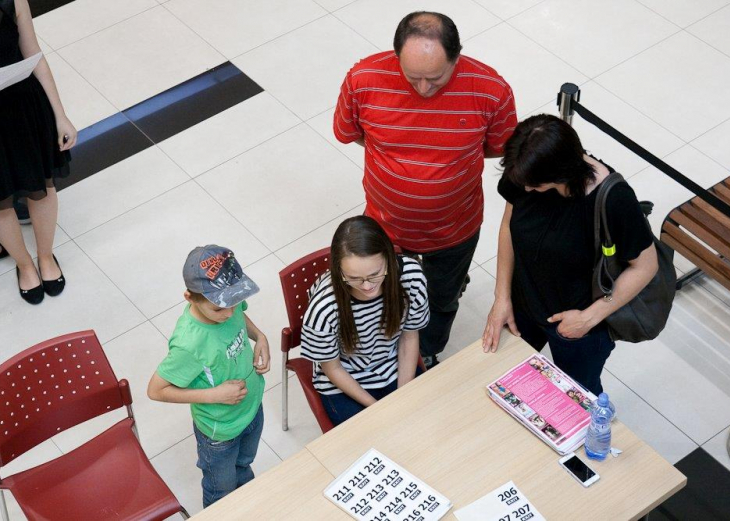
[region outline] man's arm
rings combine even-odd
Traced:
[[[334,114],[333,123],[333,131],[337,140],[344,144],[355,142],[364,147],[364,134],[362,129],[359,124],[359,117],[358,104],[354,98],[354,94],[350,82],[350,72],[343,81]]]
[[[517,124],[517,119],[514,98],[512,90],[510,86],[505,84],[498,106],[489,123],[486,133],[484,144],[484,148],[485,158],[495,158],[504,156],[504,145],[512,134]]]

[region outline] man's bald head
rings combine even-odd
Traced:
[[[454,63],[457,59],[462,48],[458,31],[453,21],[447,16],[440,13],[420,11],[409,14],[402,19],[397,28],[394,39],[394,48],[396,55],[400,57],[403,48],[408,39],[415,38],[430,40],[438,42],[444,50],[448,61]]]
[[[452,20],[444,15],[438,13],[416,12],[408,15],[400,22],[394,40],[394,47],[400,63],[401,70],[405,78],[419,95],[425,98],[432,97],[449,82],[458,60],[461,48],[458,32]]]

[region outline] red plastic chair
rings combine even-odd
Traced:
[[[0,480],[0,508],[6,521],[8,516],[2,489],[10,491],[29,520],[67,519],[77,521],[109,519],[122,520],[161,520],[179,512],[186,520],[189,515],[154,469],[139,444],[132,408],[132,398],[127,380],[118,381],[94,332],[83,331],[58,337],[33,346],[0,365],[0,468],[39,444],[66,429],[113,410],[126,407],[129,416],[82,446],[54,460]]]
[[[283,328],[281,339],[282,361],[282,427],[284,431],[288,430],[288,371],[293,371],[297,376],[309,405],[321,429],[323,434],[332,429],[333,425],[322,404],[321,397],[314,387],[312,381],[314,363],[301,357],[289,359],[289,351],[301,344],[301,333],[303,317],[308,305],[308,291],[319,276],[329,270],[329,260],[330,248],[327,247],[310,254],[293,263],[279,272],[289,323],[288,327]],[[419,354],[418,366],[425,372],[426,368]],[[396,246],[396,252],[400,253],[400,249]]]
[[[288,371],[293,371],[298,378],[310,407],[323,433],[327,432],[332,429],[333,425],[322,404],[321,397],[312,384],[313,370],[313,362],[300,357],[289,359],[289,351],[301,343],[301,333],[303,317],[308,305],[308,291],[317,278],[329,269],[329,258],[330,248],[327,247],[306,256],[283,269],[279,274],[288,317],[289,326],[282,329],[281,340],[282,362],[282,427],[284,431],[288,430]]]

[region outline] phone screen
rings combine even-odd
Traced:
[[[584,483],[596,475],[591,469],[576,456],[574,456],[569,459],[562,464],[580,480],[580,481]]]

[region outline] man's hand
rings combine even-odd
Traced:
[[[512,304],[510,299],[496,299],[489,313],[486,326],[483,335],[483,348],[484,352],[496,352],[498,347],[501,331],[506,324],[512,334],[519,337],[520,335],[515,322]]]
[[[259,375],[266,373],[270,370],[270,353],[268,341],[264,335],[260,335],[255,344],[253,359],[253,364],[256,371]]]
[[[234,405],[238,404],[246,397],[247,393],[246,382],[243,380],[228,380],[213,388],[214,394],[212,403],[220,403],[230,405]]]
[[[569,339],[577,339],[584,336],[596,325],[593,319],[585,311],[577,310],[568,310],[554,315],[546,320],[550,323],[559,323],[557,327],[557,333],[562,336]]]

